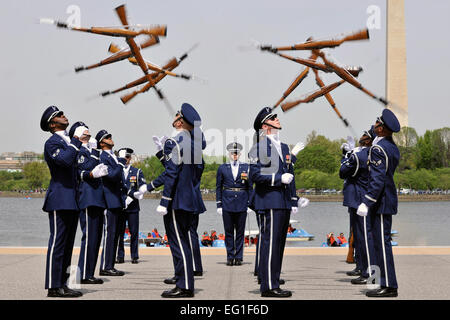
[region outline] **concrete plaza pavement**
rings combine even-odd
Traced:
[[[354,265],[345,263],[347,248],[294,248],[286,247],[282,276],[287,282],[281,287],[293,291],[292,300],[374,300],[364,295],[367,289],[365,285],[352,285],[345,272],[353,269]],[[122,277],[101,277],[105,282],[101,285],[81,285],[82,297],[75,300],[159,300],[163,291],[174,287],[163,283],[164,279],[173,276],[173,266],[169,248],[140,248],[140,264],[131,264],[127,247],[125,264],[117,264],[116,268],[127,273]],[[450,300],[450,247],[394,247],[394,256],[399,287],[399,297],[390,299],[411,300]],[[260,296],[259,287],[253,273],[255,254],[255,248],[245,248],[244,261],[242,266],[226,266],[226,253],[224,248],[201,248],[204,272],[203,276],[195,278],[195,297],[188,300],[266,300]],[[47,248],[31,247],[0,247],[0,281],[1,285],[0,300],[55,300],[47,297],[44,287],[46,254]],[[77,265],[79,248],[74,248],[72,263]]]

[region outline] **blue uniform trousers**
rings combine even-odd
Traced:
[[[189,229],[189,241],[193,257],[193,271],[202,272],[203,272],[201,256],[199,241],[197,229],[198,229],[199,219],[199,214],[193,214],[192,223]]]
[[[388,214],[370,214],[370,217],[372,229],[373,245],[375,250],[376,260],[376,264],[380,269],[380,285],[384,287],[398,288],[396,277],[391,241],[391,237],[392,215]]]
[[[58,211],[53,211],[48,213],[50,229],[50,234],[47,253],[46,266],[45,289],[57,288],[61,288],[65,285],[68,278],[70,270],[68,270],[71,264],[72,254],[75,238],[78,223],[79,211],[75,210],[62,210]]]
[[[85,209],[80,212],[79,216],[82,233],[80,252],[78,266],[80,271],[81,279],[89,279],[95,276],[94,275],[97,262],[102,237],[102,233],[104,214],[104,208],[96,207],[92,206]]]
[[[117,258],[124,259],[125,255],[124,244],[124,235],[126,227],[128,221],[128,226],[130,233],[130,251],[132,259],[139,259],[138,249],[139,245],[139,212],[135,211],[133,212],[129,212],[123,211],[119,216],[118,226],[119,233],[119,237],[118,241],[119,241],[117,253]]]
[[[374,240],[372,234],[372,221],[370,215],[363,217],[356,214],[357,209],[351,209],[354,213],[356,222],[354,231],[356,236],[357,243],[355,248],[359,246],[360,260],[362,275],[362,277],[367,278],[374,273],[372,266],[376,265],[376,255],[374,247]]]
[[[222,216],[224,225],[225,237],[225,243],[227,254],[227,259],[236,259],[243,260],[244,235],[247,212],[230,212],[223,209]]]
[[[290,217],[290,210],[286,209],[271,209],[267,210],[261,211],[261,231],[262,231],[260,240],[261,242],[259,268],[259,274],[261,281],[260,292],[279,288],[279,282],[281,270],[283,255],[287,233],[287,229]]]
[[[256,213],[256,219],[259,231],[258,238],[256,245],[255,265],[254,270],[254,275],[257,275],[259,280],[260,278],[260,277],[258,273],[259,267],[260,253],[261,227],[261,221],[260,214]]]
[[[189,230],[192,225],[192,221],[194,217],[194,213],[181,210],[172,210],[169,206],[168,212],[164,217],[164,223],[173,260],[177,287],[184,289],[194,290],[193,260],[189,237]]]
[[[364,236],[363,231],[364,233],[363,217],[356,214],[357,209],[353,208],[348,208],[350,223],[351,232],[353,236],[353,246],[355,251],[354,256],[355,256],[356,268],[358,270],[363,270],[363,264],[362,259],[368,259],[365,257],[364,240]]]
[[[118,225],[119,215],[123,212],[119,207],[114,209],[106,209],[104,212],[103,237],[103,244],[100,269],[103,270],[110,270],[114,268],[115,262],[116,253],[118,245],[118,240],[119,236]]]

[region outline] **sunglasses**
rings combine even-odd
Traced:
[[[267,119],[268,120],[275,121],[273,120],[277,119],[277,114],[273,114],[272,116]]]

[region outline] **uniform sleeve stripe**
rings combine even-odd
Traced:
[[[79,150],[75,145],[71,144],[68,145],[72,147],[77,151],[79,151]]]
[[[272,175],[271,187],[272,186],[274,186],[275,174],[274,172]]]
[[[365,195],[366,198],[374,202],[378,201],[377,200],[372,198],[373,197],[371,197],[367,195]]]
[[[162,199],[168,200],[170,201],[173,199],[168,197],[163,196],[162,195]]]

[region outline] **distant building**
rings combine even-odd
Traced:
[[[23,165],[29,162],[38,161],[43,161],[41,154],[29,151],[19,152],[20,153],[12,152],[7,152],[0,154],[0,170],[5,171],[22,171]]]

